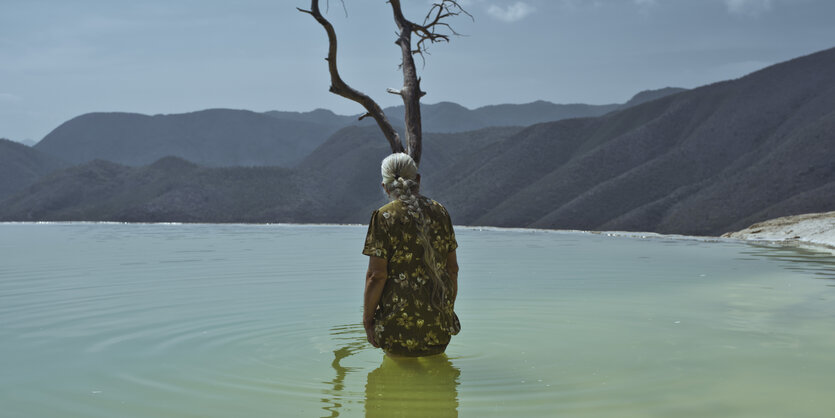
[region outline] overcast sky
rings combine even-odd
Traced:
[[[93,111],[123,111],[149,114],[186,112],[217,107],[260,111],[330,109],[342,114],[356,114],[363,110],[356,104],[328,93],[325,31],[309,16],[296,11],[295,6],[310,6],[306,0],[1,0],[0,5],[0,136],[15,140],[38,140],[67,119]],[[740,76],[775,63],[835,46],[834,0],[469,0],[464,2],[475,20],[464,17],[450,21],[464,37],[453,38],[451,43],[432,46],[424,68],[419,69],[427,95],[423,102],[453,101],[472,108],[490,104],[529,102],[542,99],[557,103],[623,103],[640,90],[674,86],[690,88]],[[386,87],[398,87],[402,81],[398,72],[399,50],[393,43],[395,27],[385,0],[346,0],[347,17],[339,0],[331,0],[328,17],[335,24],[340,42],[340,70],[347,83],[371,96],[384,106],[398,104],[399,98],[385,93]],[[431,1],[406,0],[408,17],[420,21]]]

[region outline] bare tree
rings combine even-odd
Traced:
[[[424,56],[428,44],[439,42],[448,42],[451,35],[458,35],[445,20],[463,13],[471,17],[459,4],[457,0],[441,0],[432,4],[422,24],[417,24],[407,19],[403,14],[400,0],[388,0],[393,12],[394,20],[398,28],[398,36],[395,43],[400,47],[402,56],[401,68],[403,75],[403,86],[399,89],[387,89],[388,92],[401,96],[404,103],[405,118],[406,151],[419,165],[422,151],[422,130],[420,108],[420,98],[426,94],[421,88],[415,64],[414,55]],[[404,148],[399,135],[388,120],[381,107],[367,95],[349,86],[339,75],[337,63],[337,38],[333,26],[321,13],[318,0],[311,0],[310,10],[298,9],[299,11],[312,15],[328,34],[329,48],[327,58],[331,80],[330,92],[352,100],[362,105],[366,111],[360,118],[373,117],[389,143],[393,152],[403,152]],[[417,41],[413,46],[413,34]]]

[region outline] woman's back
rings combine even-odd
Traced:
[[[363,254],[387,260],[387,277],[374,319],[374,333],[377,343],[388,353],[413,356],[423,356],[443,352],[451,336],[458,333],[460,326],[454,311],[455,285],[449,277],[447,262],[449,255],[455,251],[457,244],[450,218],[445,208],[437,202],[422,196],[417,196],[409,202],[394,200],[373,213],[370,223]]]

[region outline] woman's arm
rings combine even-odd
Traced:
[[[459,267],[457,262],[457,258],[455,250],[452,250],[448,255],[446,264],[446,268],[450,278],[452,285],[452,295],[451,299],[453,303],[455,302],[457,295],[458,286],[457,282]]]
[[[370,256],[368,270],[366,276],[366,280],[364,296],[363,324],[366,331],[368,341],[375,347],[380,347],[374,338],[374,314],[379,304],[387,277],[387,261],[385,258]]]

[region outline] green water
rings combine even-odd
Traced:
[[[367,344],[360,326],[362,289],[367,259],[360,254],[365,228],[351,226],[47,224],[0,224],[0,417],[310,417],[321,416],[534,417],[830,417],[835,409],[835,302],[835,258],[823,254],[739,243],[659,238],[634,238],[561,232],[458,229],[460,272],[458,311],[463,328],[443,356],[406,362],[390,360]]]

